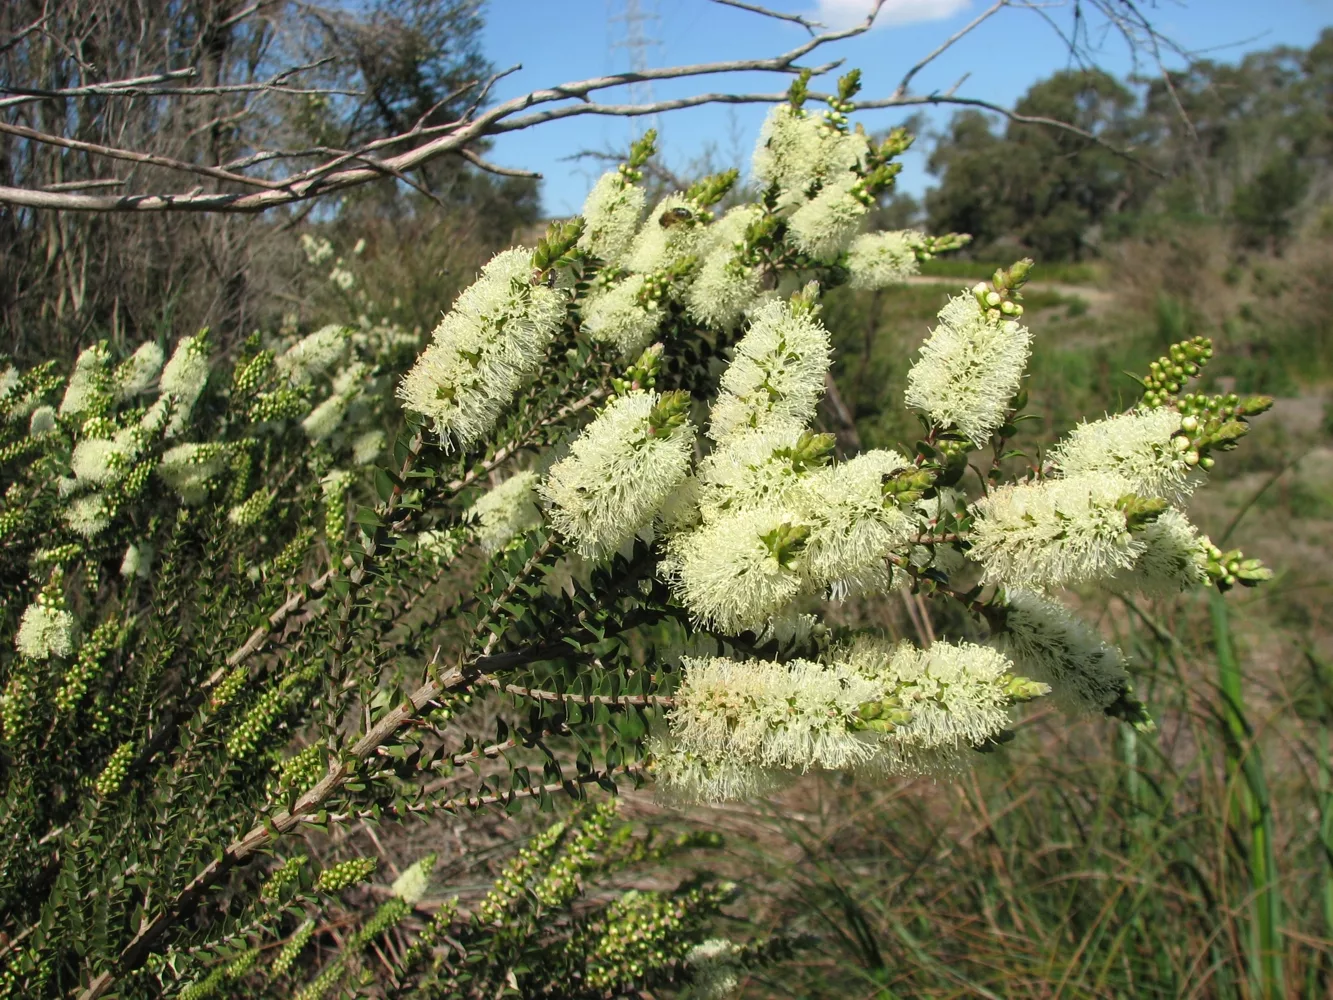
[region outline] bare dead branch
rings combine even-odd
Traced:
[[[87,152],[106,158],[162,167],[256,187],[270,189],[280,186],[275,183],[209,166],[190,163],[159,155],[142,153],[48,134],[23,126],[0,122],[0,131],[37,142]]]
[[[502,176],[516,177],[534,179],[541,179],[543,175],[537,172],[514,168],[510,168],[497,165],[485,160],[473,151],[466,148],[458,150],[460,155],[475,166],[487,172]]]
[[[53,90],[0,86],[0,92],[17,95],[0,101],[0,108],[46,99],[80,98],[94,96],[145,97],[221,96],[227,94],[260,93],[266,92],[293,95],[325,95],[362,96],[361,92],[334,88],[300,88],[287,86],[286,81],[296,74],[317,68],[330,62],[332,56],[306,65],[290,68],[265,80],[251,83],[207,86],[162,87],[155,85],[175,79],[190,78],[196,75],[193,69],[179,70],[157,76],[95,84]]]
[[[1099,146],[1118,156],[1143,168],[1160,177],[1166,176],[1160,170],[1134,156],[1133,151],[1119,147],[1097,135],[1068,122],[1047,117],[1020,114],[1002,105],[981,99],[954,96],[950,93],[907,97],[899,99],[890,98],[857,102],[857,108],[864,110],[898,107],[951,105],[984,109],[998,114],[1015,123],[1045,127],[1075,135]],[[817,95],[811,93],[811,98],[824,99],[831,95]]]
[[[266,189],[253,193],[189,191],[179,193],[103,196],[0,187],[0,201],[39,208],[103,212],[182,211],[257,212],[365,183],[388,172],[402,174],[447,153],[455,153],[482,138],[545,121],[582,114],[639,115],[708,103],[770,103],[783,99],[783,94],[745,95],[709,94],[687,99],[654,102],[640,105],[603,105],[590,100],[589,94],[631,83],[747,72],[800,73],[800,60],[820,46],[868,32],[885,0],[876,0],[868,16],[859,25],[820,34],[776,57],[696,64],[609,75],[571,82],[506,101],[473,118],[450,124],[436,138],[394,157],[367,163],[364,152],[342,153],[331,161],[287,178],[262,181],[219,168],[183,164],[158,157],[148,163],[218,179],[247,184]],[[82,148],[96,155],[133,159],[140,154],[84,143]],[[573,99],[583,103],[523,115],[529,108]],[[376,141],[383,146],[424,136],[428,129]],[[71,142],[29,130],[37,141]],[[824,73],[840,64],[835,61],[815,70]]]
[[[899,98],[907,96],[912,81],[916,75],[960,40],[972,32],[992,16],[1010,5],[1011,0],[997,0],[994,4],[948,38],[908,70],[894,91],[892,97]]]
[[[193,78],[198,72],[192,68],[184,68],[163,73],[129,79],[55,90],[29,90],[18,88],[0,88],[8,92],[19,94],[20,96],[0,100],[0,108],[7,107],[46,97],[104,96],[117,94],[125,91],[167,82],[172,80]]]
[[[65,182],[47,185],[40,189],[49,192],[70,191],[98,187],[108,187],[126,184],[126,179],[114,178]]]
[[[769,17],[797,24],[804,28],[812,35],[816,33],[815,29],[826,27],[821,22],[809,20],[798,15],[776,11],[740,0],[711,0],[716,4],[737,8]]]

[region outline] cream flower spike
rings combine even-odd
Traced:
[[[581,557],[593,560],[607,558],[647,526],[688,473],[696,434],[688,419],[689,396],[683,392],[661,393],[637,390],[617,398],[575,439],[568,456],[553,466],[539,489],[554,528],[571,543]]]
[[[1000,611],[1004,626],[998,637],[999,648],[1013,659],[1024,673],[1051,686],[1055,703],[1074,714],[1101,713],[1129,691],[1129,679],[1121,652],[1104,641],[1094,628],[1056,601],[1031,591],[1013,590],[1006,594],[1006,605]]]
[[[813,418],[830,364],[831,344],[829,334],[810,307],[798,307],[787,301],[774,301],[763,304],[753,313],[749,329],[736,346],[734,358],[722,376],[719,396],[712,409],[709,436],[719,443],[731,435],[749,429],[790,424],[804,425]]]
[[[639,227],[645,204],[645,195],[642,189],[628,180],[620,170],[604,173],[596,183],[584,202],[582,212],[586,225],[578,243],[579,248],[591,253],[613,266],[621,263],[628,252]]]
[[[1030,354],[1031,335],[1025,327],[994,309],[983,308],[972,291],[953,297],[938,314],[939,324],[921,348],[921,356],[908,373],[907,405],[925,411],[937,425],[957,428],[979,448],[1001,424],[1018,389]]]
[[[1161,497],[1175,503],[1183,502],[1198,484],[1190,480],[1190,468],[1184,457],[1190,446],[1188,435],[1180,434],[1182,416],[1173,409],[1161,407],[1144,410],[1134,410],[1076,426],[1049,454],[1050,461],[1067,475],[1095,472],[1114,474],[1126,480],[1137,494],[1149,497]]]
[[[1026,589],[1049,590],[1105,578],[1132,567],[1145,549],[1144,543],[1133,536],[1122,501],[1133,493],[1128,483],[1119,477],[1094,472],[1068,478],[1002,486],[976,502],[970,507],[975,516],[969,557],[984,566],[986,581]]]
[[[477,281],[463,291],[436,329],[433,342],[403,379],[397,392],[406,407],[432,419],[436,430],[447,444],[469,445],[489,431],[520,388],[535,374],[566,313],[567,296],[563,290],[532,284],[531,251],[521,247],[498,253],[483,269]]]

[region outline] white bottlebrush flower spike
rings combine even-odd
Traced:
[[[100,494],[92,493],[77,498],[70,503],[64,513],[64,519],[71,530],[89,539],[93,538],[110,524],[110,516],[105,499]]]
[[[796,209],[788,219],[787,240],[803,253],[816,260],[827,261],[835,258],[848,247],[856,236],[870,207],[856,189],[859,179],[855,174],[848,174],[830,181],[810,200]]]
[[[354,463],[358,465],[365,465],[374,462],[383,450],[387,442],[387,436],[385,431],[376,429],[364,432],[354,440],[352,446]]]
[[[916,250],[924,238],[921,232],[906,230],[863,234],[855,239],[848,250],[847,267],[850,273],[849,286],[858,289],[878,289],[902,284],[920,271]]]
[[[128,579],[137,578],[146,578],[150,575],[152,559],[154,554],[153,547],[147,544],[136,544],[132,543],[127,548],[124,554],[120,569],[120,575]]]
[[[970,291],[952,298],[938,314],[939,324],[921,348],[921,356],[909,371],[906,403],[927,413],[940,426],[957,428],[979,447],[985,444],[992,432],[1001,425],[1019,385],[1030,354],[1030,332],[1015,320],[1005,319],[998,309],[984,309]]]
[[[1184,461],[1189,442],[1186,436],[1177,434],[1181,425],[1181,415],[1173,409],[1160,407],[1143,410],[1133,410],[1096,421],[1079,424],[1049,453],[1050,460],[1067,475],[1094,472],[1113,474],[1125,480],[1136,494],[1146,497],[1160,497],[1179,504],[1189,495],[1195,484],[1190,481],[1190,466]]]
[[[1121,478],[1094,472],[1073,477],[999,487],[972,505],[975,516],[970,557],[984,566],[986,581],[1021,588],[1047,590],[1100,579],[1132,567],[1145,546],[1130,533],[1126,515],[1118,504],[1131,490]]]
[[[424,897],[429,885],[430,873],[434,865],[435,855],[427,855],[410,866],[393,882],[390,890],[394,896],[410,906],[415,906]]]
[[[846,580],[848,590],[854,581],[861,590],[868,584],[880,590],[888,586],[887,556],[905,545],[917,529],[917,522],[884,497],[881,487],[885,477],[909,466],[906,458],[890,450],[867,450],[850,461],[816,471],[799,487],[798,500],[811,528],[804,559],[805,572],[822,586]]]
[[[754,766],[804,770],[814,767],[841,769],[868,759],[874,752],[873,744],[861,738],[855,726],[861,704],[881,699],[884,689],[875,681],[843,665],[824,665],[800,659],[785,663],[756,660],[740,662],[720,657],[683,659],[684,675],[670,718],[672,737],[683,748],[713,760],[730,760]]]
[[[87,438],[79,442],[74,448],[71,455],[71,468],[76,478],[83,484],[104,485],[117,481],[124,475],[139,449],[133,429],[125,429],[118,433],[114,439]]]
[[[794,529],[794,515],[781,509],[753,508],[730,512],[693,531],[673,537],[661,566],[679,599],[702,625],[735,635],[747,630],[760,631],[771,617],[783,611],[808,585],[800,566],[799,544],[784,550],[778,543]]]
[[[655,338],[664,316],[662,304],[654,299],[645,299],[644,292],[646,277],[640,274],[633,274],[613,283],[590,298],[584,305],[582,328],[593,340],[614,345],[624,358],[638,354]]]
[[[114,379],[118,396],[123,400],[148,391],[152,386],[162,369],[165,358],[164,350],[154,341],[148,341],[143,344],[124,362],[116,370]]]
[[[283,372],[293,384],[302,385],[333,367],[345,354],[352,332],[350,328],[337,324],[330,324],[320,328],[298,341],[277,357],[275,364],[279,371]]]
[[[739,986],[739,947],[728,939],[715,938],[706,940],[690,949],[686,954],[684,961],[691,971],[691,996],[703,1000],[722,1000],[734,993]]]
[[[735,325],[761,292],[761,275],[757,268],[745,262],[743,253],[746,230],[763,216],[763,209],[755,205],[743,205],[732,209],[705,232],[706,247],[701,265],[685,296],[685,303],[690,316],[699,322],[725,329]]]
[[[1206,569],[1211,542],[1206,536],[1202,536],[1184,514],[1175,508],[1169,508],[1134,534],[1143,547],[1132,567],[1116,575],[1111,586],[1139,592],[1151,597],[1172,597],[1199,587],[1209,580]]]
[[[718,758],[688,750],[672,739],[653,737],[648,744],[656,797],[666,804],[677,807],[743,800],[771,795],[791,781],[790,775],[781,769],[760,767],[730,758]]]
[[[60,406],[61,415],[77,414],[84,412],[90,404],[99,380],[105,377],[109,354],[105,348],[100,345],[93,345],[81,352],[76,361]]]
[[[585,200],[582,213],[585,221],[585,227],[578,244],[580,248],[595,255],[611,265],[620,263],[628,251],[638,229],[645,203],[645,195],[641,187],[629,182],[620,171],[603,173]]]
[[[863,162],[869,150],[866,138],[854,132],[844,133],[830,126],[821,116],[793,109],[788,104],[779,104],[771,110],[762,126],[752,165],[752,175],[763,184],[776,184],[781,192],[780,207],[804,201],[806,190],[813,185],[849,172]]]
[[[536,505],[536,488],[540,478],[534,471],[515,474],[477,499],[469,510],[467,516],[476,526],[474,530],[479,543],[488,554],[501,550],[515,537],[540,526],[542,522],[541,514]]]
[[[910,719],[878,736],[885,759],[878,762],[878,766],[909,772],[916,770],[928,771],[948,762],[954,755],[997,736],[1008,724],[1017,681],[1025,698],[1045,693],[1045,686],[1022,681],[1013,674],[1013,664],[995,649],[971,643],[934,642],[928,649],[920,649],[906,642],[895,645],[881,639],[861,638],[844,652],[850,669],[879,682],[900,709],[910,713]]]
[[[8,365],[0,374],[0,402],[4,402],[10,395],[20,382],[20,372],[12,365]]]
[[[612,554],[650,522],[690,468],[695,432],[685,415],[689,397],[636,390],[614,400],[575,440],[568,456],[553,466],[540,489],[554,527],[571,543],[583,558],[599,560]]]
[[[648,274],[678,265],[698,252],[703,238],[702,228],[697,219],[697,209],[683,194],[675,193],[666,197],[651,210],[632,242],[625,265],[631,271]]]
[[[209,368],[205,345],[202,337],[187,337],[180,340],[172,356],[162,370],[159,382],[159,388],[164,397],[168,397],[174,401],[170,419],[165,431],[166,437],[174,436],[184,428],[194,406],[204,389],[208,378]],[[158,425],[151,415],[145,418],[145,424],[154,427]]]
[[[796,425],[786,424],[735,434],[729,438],[701,463],[698,474],[697,504],[704,521],[711,521],[731,511],[747,509],[785,507],[805,470],[797,456],[802,450],[804,432]]]
[[[52,656],[67,657],[73,653],[74,618],[70,612],[41,603],[32,603],[25,609],[15,638],[15,645],[20,655],[30,659],[46,659]]]
[[[178,445],[166,451],[162,456],[156,471],[158,475],[178,492],[185,503],[194,504],[202,500],[206,492],[208,481],[226,466],[226,453],[222,446],[215,444],[196,444]]]
[[[749,329],[736,346],[734,358],[722,376],[719,396],[711,411],[710,436],[718,442],[741,430],[783,424],[803,425],[813,418],[830,364],[831,342],[826,328],[806,309],[796,309],[788,302],[776,301],[763,304],[753,315]]]
[[[434,332],[434,340],[403,379],[398,391],[406,407],[433,419],[437,432],[446,440],[468,445],[489,431],[520,388],[534,375],[566,314],[566,292],[531,283],[531,251],[521,247],[499,253],[486,265],[477,281],[464,290]]]
[[[1120,651],[1104,641],[1092,626],[1073,614],[1059,602],[1031,591],[1011,590],[1006,596],[1003,630],[998,635],[999,647],[1013,659],[1021,673],[1050,685],[1056,702],[1072,713],[1101,713],[1128,691],[1129,680]]]
[[[54,407],[47,405],[42,405],[33,410],[29,425],[29,433],[34,437],[39,437],[54,431],[57,425],[57,416]]]

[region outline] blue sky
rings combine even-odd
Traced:
[[[559,83],[627,70],[626,24],[615,19],[627,0],[489,0],[484,44],[487,55],[500,69],[521,63],[523,68],[496,85],[495,98],[502,100]],[[1034,11],[1011,8],[990,19],[919,75],[913,89],[921,93],[947,89],[968,73],[958,93],[1009,105],[1037,80],[1069,64],[1068,53],[1057,34]],[[1249,51],[1281,44],[1307,46],[1333,21],[1333,0],[1155,0],[1145,0],[1160,31],[1188,49],[1227,62]],[[659,44],[645,50],[650,67],[776,55],[799,44],[807,36],[802,28],[703,0],[638,0],[640,9],[654,17],[645,23],[645,35]],[[989,6],[989,0],[888,0],[879,26],[869,34],[825,47],[808,60],[813,63],[839,58],[864,70],[864,98],[889,95],[907,68]],[[636,132],[628,119],[581,116],[498,137],[489,158],[500,164],[542,171],[545,209],[552,215],[575,214],[601,167],[564,159],[584,149],[625,149]],[[746,163],[765,110],[761,105],[709,106],[664,114],[658,121],[666,163],[679,168],[702,156],[710,144],[719,167]],[[775,74],[656,83],[657,99],[710,91],[774,92],[786,88]],[[769,8],[807,15],[830,24],[845,23],[869,0],[768,0]],[[1101,66],[1120,75],[1134,69],[1130,53],[1109,34],[1097,46]],[[920,152],[908,155],[899,187],[918,194],[931,183]],[[872,130],[900,121],[902,112],[877,111],[859,117]],[[1047,13],[1064,27],[1068,25],[1069,11],[1047,4]],[[624,91],[607,91],[604,100],[628,100]],[[830,90],[837,72],[814,85]]]

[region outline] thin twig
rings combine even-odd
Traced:
[[[740,0],[711,0],[715,3],[740,9],[765,16],[797,24],[804,28],[812,35],[816,33],[815,29],[827,27],[823,23],[807,19],[799,15],[776,11]]]

